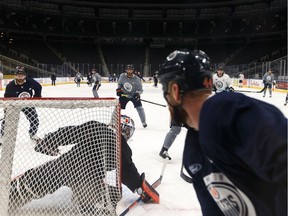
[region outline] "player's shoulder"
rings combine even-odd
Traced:
[[[13,86],[14,85],[15,87],[16,83],[15,85],[15,80],[14,79],[12,80],[8,83],[6,87],[9,86]]]
[[[133,77],[136,81],[137,80],[141,82],[141,78],[138,76],[134,74],[133,73]]]
[[[217,107],[221,107],[230,109],[232,104],[241,103],[243,103],[243,101],[249,101],[253,99],[241,93],[229,92],[221,92],[223,93],[212,95],[205,103],[205,104],[209,105],[205,107],[210,107],[211,109],[212,110]]]
[[[40,83],[33,78],[32,77],[28,77],[27,79],[26,77],[26,82],[28,85],[31,84],[35,84],[36,82],[36,84]]]
[[[126,73],[121,73],[119,77],[120,78],[122,78],[126,76]]]

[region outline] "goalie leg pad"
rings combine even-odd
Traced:
[[[9,209],[10,211],[14,211],[32,200],[32,199],[37,198],[38,198],[38,195],[33,192],[26,183],[26,182],[25,178],[28,177],[29,173],[29,171],[15,178],[11,181],[11,185],[9,199]]]

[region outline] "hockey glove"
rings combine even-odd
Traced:
[[[137,192],[140,196],[142,201],[145,203],[149,201],[151,198],[154,202],[158,203],[160,202],[159,198],[159,194],[145,179],[145,173],[142,173],[140,177],[142,181],[141,187],[135,190],[137,191]]]
[[[140,94],[139,93],[135,93],[133,96],[134,99],[138,101],[139,99],[140,101]]]
[[[56,156],[60,154],[60,152],[57,146],[55,146],[52,144],[47,143],[43,140],[39,138],[39,139],[36,140],[36,146],[34,148],[35,151],[49,156]]]
[[[229,92],[234,92],[235,91],[233,87],[229,87]]]
[[[120,97],[121,97],[122,93],[123,95],[123,90],[122,92],[121,88],[117,88],[116,91],[116,95]]]

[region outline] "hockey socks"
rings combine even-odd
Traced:
[[[137,189],[137,193],[141,196],[141,200],[145,203],[149,201],[151,198],[154,202],[158,203],[160,202],[159,195],[159,194],[145,179],[145,175],[143,172],[141,175],[142,182],[141,187]]]

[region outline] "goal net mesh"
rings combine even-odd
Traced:
[[[30,216],[47,215],[51,216],[66,215],[116,215],[116,206],[121,197],[121,180],[120,172],[121,154],[120,111],[118,100],[113,98],[95,99],[65,98],[44,98],[40,99],[0,99],[0,117],[2,112],[0,159],[0,216]]]

